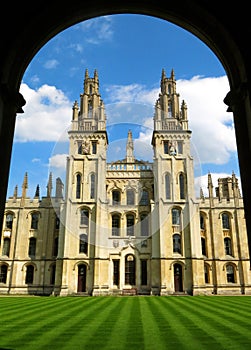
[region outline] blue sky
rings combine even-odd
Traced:
[[[45,195],[49,172],[53,173],[54,189],[56,177],[60,176],[64,183],[65,158],[68,151],[67,130],[70,126],[73,104],[76,99],[79,103],[79,97],[82,92],[85,69],[92,75],[97,68],[100,85],[100,92],[106,108],[109,142],[108,161],[124,158],[124,146],[128,129],[132,129],[135,145],[135,155],[141,159],[150,160],[152,156],[151,140],[153,107],[158,96],[162,68],[168,77],[174,68],[180,99],[186,101],[188,109],[189,127],[192,131],[191,149],[194,157],[196,192],[201,185],[207,195],[206,183],[208,171],[212,174],[216,186],[218,177],[239,173],[232,113],[226,112],[227,106],[222,102],[229,89],[228,81],[223,67],[212,51],[194,35],[175,25],[160,19],[142,15],[123,14],[99,17],[77,24],[58,34],[39,51],[30,63],[24,75],[20,91],[26,100],[23,113],[17,116],[7,197],[12,195],[16,184],[20,196],[24,173],[28,172],[28,194],[33,197],[38,183],[40,187],[40,194]]]

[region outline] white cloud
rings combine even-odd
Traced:
[[[66,162],[68,154],[56,154],[49,158],[49,164],[51,168],[65,168],[66,166]]]
[[[59,63],[56,59],[50,59],[52,60],[47,60],[44,65],[45,68],[48,69],[53,69],[57,67]]]
[[[113,31],[111,28],[112,20],[111,16],[101,16],[103,17],[98,17],[91,20],[83,21],[80,25],[85,35],[84,36],[85,41],[89,44],[94,44],[96,45],[112,39],[113,35]]]
[[[24,107],[24,113],[18,115],[16,122],[15,135],[15,141],[19,142],[38,141],[58,141],[62,136],[70,125],[72,109],[72,103],[67,98],[62,91],[53,86],[43,85],[37,90],[33,90],[26,84],[22,84],[20,90],[26,101],[26,105]]]

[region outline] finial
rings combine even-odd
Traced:
[[[40,190],[39,185],[37,185],[34,198],[39,198],[40,196]]]
[[[171,79],[174,80],[175,80],[174,68],[173,70],[172,68],[171,73]]]
[[[166,77],[165,69],[163,67],[162,71],[162,75],[161,80],[164,80]]]
[[[24,178],[22,186],[22,198],[25,198],[26,196],[26,194],[28,186],[28,176],[27,171],[24,176]]]
[[[47,187],[47,197],[51,197],[52,187],[52,173],[50,173],[49,176]]]
[[[14,189],[13,198],[16,199],[17,199],[18,193],[18,186],[16,185]]]

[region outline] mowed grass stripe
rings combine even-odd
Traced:
[[[102,303],[102,307],[99,311],[91,312],[91,317],[85,318],[86,322],[82,322],[81,317],[75,325],[75,331],[70,338],[65,339],[65,343],[59,349],[69,349],[73,350],[86,349],[104,349],[106,343],[110,342],[111,333],[111,329],[116,326],[116,319],[120,316],[121,304],[125,304],[126,300],[114,297],[95,297],[97,303]]]
[[[210,307],[205,303],[206,300],[190,298],[189,302],[186,301],[185,298],[177,298],[176,302],[178,307],[187,314],[189,318],[193,319],[195,324],[202,330],[205,332],[208,332],[209,337],[208,340],[209,345],[213,337],[215,341],[210,345],[214,347],[215,343],[221,344],[220,349],[230,349],[234,350],[241,349],[241,350],[246,349],[246,346],[251,344],[251,335],[249,334],[250,324],[246,324],[246,327],[241,326],[238,324],[238,320],[231,316],[231,320],[227,314],[218,310],[220,309],[214,306]]]
[[[208,337],[207,333],[203,331],[198,327],[196,323],[191,321],[190,315],[187,315],[177,304],[177,298],[184,298],[188,301],[189,297],[176,297],[170,296],[168,297],[163,297],[154,299],[150,304],[152,308],[154,308],[156,315],[162,315],[160,327],[164,328],[163,336],[165,336],[166,349],[199,350],[205,349],[209,349],[208,344]],[[220,345],[216,342],[214,342],[216,346]]]
[[[74,319],[78,324],[79,320],[75,317],[80,313],[83,323],[83,317],[86,323],[88,318],[92,317],[93,313],[101,311],[108,300],[101,300],[98,302],[91,298],[72,298],[59,298],[55,303],[57,307],[51,307],[48,303],[48,309],[43,312],[42,314],[38,312],[28,318],[26,314],[25,323],[15,322],[15,332],[11,332],[12,335],[10,339],[3,343],[4,339],[4,335],[1,339],[1,345],[6,343],[11,348],[28,350],[29,349],[35,350],[44,349],[48,349],[48,344],[50,344],[54,349],[61,348],[68,339],[73,328]],[[94,307],[88,305],[90,304]],[[5,332],[4,334],[9,334]]]

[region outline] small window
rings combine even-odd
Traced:
[[[94,141],[92,143],[92,154],[97,154],[97,143],[98,142]]]
[[[119,236],[120,234],[120,216],[115,214],[116,215],[112,215],[112,236]]]
[[[230,283],[235,283],[234,268],[232,265],[227,265],[226,270],[227,278],[227,282]]]
[[[170,174],[166,174],[165,177],[165,191],[166,199],[171,199],[171,187],[170,178]]]
[[[37,213],[32,213],[31,216],[31,229],[38,229],[39,214]]]
[[[12,229],[13,225],[13,214],[7,214],[6,217],[6,228],[8,229]]]
[[[183,142],[181,141],[177,141],[177,144],[178,154],[183,154]]]
[[[204,264],[204,276],[205,282],[206,284],[210,283],[209,274],[209,266],[206,264]]]
[[[173,237],[173,252],[175,253],[179,253],[180,255],[181,251],[181,239],[180,234],[174,234]]]
[[[28,265],[26,269],[26,274],[25,283],[27,284],[31,284],[33,283],[34,275],[34,266],[30,265]]]
[[[54,241],[53,252],[53,256],[56,257],[57,257],[58,253],[58,237],[55,237]]]
[[[87,209],[83,209],[81,210],[80,225],[83,226],[89,227],[89,211]]]
[[[4,238],[3,245],[2,254],[9,257],[10,251],[10,238],[6,238],[8,237]]]
[[[229,215],[227,213],[223,213],[222,216],[222,225],[223,229],[230,229],[230,224]]]
[[[207,256],[206,251],[206,241],[204,237],[201,237],[201,247],[202,255]]]
[[[87,254],[88,248],[88,241],[87,234],[82,234],[80,235],[79,244],[79,253],[83,253]]]
[[[140,205],[144,205],[145,206],[149,205],[149,195],[147,190],[143,190],[142,193],[140,201]]]
[[[180,210],[176,208],[173,208],[172,211],[172,224],[175,225],[180,225]]]
[[[147,285],[147,260],[143,259],[141,261],[141,285]]]
[[[120,265],[120,261],[118,259],[114,259],[113,262],[113,284],[117,286],[119,286],[120,275],[119,273]]]
[[[80,199],[81,191],[81,176],[82,175],[78,174],[76,176],[76,199]]]
[[[149,222],[148,215],[144,213],[145,214],[141,214],[140,219],[141,236],[149,236]]]
[[[129,236],[133,236],[134,234],[134,216],[132,215],[127,215],[127,235]]]
[[[119,190],[113,190],[112,193],[112,203],[113,205],[117,205],[120,204],[121,199],[121,195]]]
[[[6,284],[7,278],[7,272],[8,268],[7,265],[1,265],[0,268],[0,283]]]
[[[135,203],[135,194],[134,190],[130,189],[129,191],[128,189],[126,193],[127,197],[127,205],[134,205]]]
[[[224,238],[224,242],[225,254],[228,255],[232,256],[232,253],[231,240],[229,237],[225,237],[227,238]]]
[[[164,154],[169,154],[169,141],[165,141],[163,142]]]
[[[179,177],[180,194],[180,199],[185,199],[185,181],[184,174],[180,174]]]
[[[36,238],[32,237],[31,237],[29,241],[29,243],[28,256],[34,258],[36,253]]]
[[[130,254],[125,257],[125,284],[134,285],[135,285],[135,272],[136,268],[135,264],[135,260],[134,256]]]
[[[93,199],[95,198],[95,174],[91,174],[90,179],[90,198]]]
[[[203,230],[205,229],[205,220],[203,215],[201,213],[200,216],[200,229]]]

